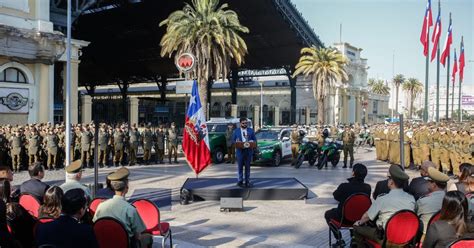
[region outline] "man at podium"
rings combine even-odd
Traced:
[[[255,134],[253,129],[247,127],[248,123],[247,118],[240,118],[240,128],[235,129],[232,139],[232,143],[235,144],[237,161],[238,163],[238,181],[237,185],[240,187],[251,187],[250,178],[250,164],[252,160],[254,150],[256,146],[256,139]],[[245,185],[244,180],[243,171],[245,165]]]

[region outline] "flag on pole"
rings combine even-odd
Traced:
[[[462,36],[460,52],[459,63],[459,76],[461,83],[463,80],[464,71],[465,63],[464,47],[463,38]]]
[[[445,65],[446,59],[450,54],[450,47],[452,43],[452,25],[451,18],[450,21],[447,36],[445,42],[445,43],[442,54],[441,55],[441,59],[440,57],[441,65],[442,63],[444,67]]]
[[[183,149],[187,162],[197,175],[203,171],[207,167],[211,164],[211,158],[207,125],[200,99],[197,82],[194,81],[189,105],[185,119],[185,125],[183,135]]]
[[[452,74],[452,80],[454,86],[455,83],[456,74],[458,71],[458,64],[457,59],[456,50],[454,50],[454,64]]]
[[[424,18],[423,22],[422,31],[420,36],[420,40],[424,47],[424,56],[428,56],[429,50],[428,52],[429,36],[429,30],[431,26],[433,26],[432,14],[431,7],[431,0],[428,0]]]
[[[439,9],[437,20],[435,25],[434,30],[432,37],[432,41],[434,45],[433,45],[431,57],[431,61],[433,61],[437,53],[438,45],[442,30],[441,17],[441,15],[440,6]]]

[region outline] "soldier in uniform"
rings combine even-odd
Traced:
[[[11,154],[12,164],[14,172],[19,172],[21,167],[21,154],[22,148],[24,144],[24,140],[21,133],[21,129],[17,129],[19,130],[15,130],[13,136],[11,136],[10,141],[10,145],[11,149],[10,150]]]
[[[158,163],[163,164],[164,154],[165,135],[162,124],[160,125],[158,129],[156,131],[154,135],[154,141],[155,157],[156,163]]]
[[[300,132],[299,132],[296,124],[292,125],[293,129],[290,136],[291,140],[291,147],[292,157],[292,161],[291,165],[294,166],[297,161],[296,161],[298,153],[299,147],[299,146],[301,142]]]
[[[227,159],[227,163],[231,163],[234,164],[235,162],[235,147],[233,143],[232,142],[232,138],[234,130],[234,125],[231,123],[229,123],[227,128],[225,136],[226,137],[227,155],[228,153]]]
[[[174,162],[178,164],[177,157],[178,137],[178,130],[177,130],[174,122],[171,123],[171,129],[170,127],[167,131],[167,135],[166,135],[168,142],[168,153],[169,163],[171,163],[171,160],[173,156],[174,158]]]
[[[106,156],[106,160],[108,161],[112,161],[112,165],[114,162],[114,157],[115,155],[114,150],[115,152],[114,145],[114,129],[110,126],[109,125],[108,134],[109,138],[107,147]]]
[[[99,166],[102,167],[109,164],[108,163],[107,160],[108,160],[107,153],[108,146],[110,139],[109,135],[107,131],[104,126],[102,126],[99,131],[98,137],[98,141],[99,159],[98,157],[99,162]]]
[[[5,165],[7,164],[8,154],[8,140],[5,136],[4,131],[1,127],[0,129],[0,163],[1,165]]]
[[[74,155],[72,159],[74,160],[79,159],[82,157],[81,140],[82,134],[81,130],[81,126],[79,123],[77,127],[76,127],[74,145]]]
[[[57,168],[57,161],[58,149],[59,139],[56,133],[54,133],[53,129],[50,129],[46,139],[46,143],[48,154],[47,163],[47,167],[50,171]]]
[[[41,142],[42,142],[41,138],[42,137],[38,135],[37,130],[33,128],[31,131],[31,134],[28,140],[28,150],[29,160],[29,164],[31,164],[35,163],[39,161],[39,150]]]
[[[140,134],[136,127],[135,126],[131,128],[131,130],[129,134],[129,154],[128,152],[129,158],[129,166],[132,166],[136,164],[137,160],[137,155],[139,144],[140,138]]]
[[[82,153],[81,160],[84,167],[88,167],[91,156],[92,145],[93,135],[90,130],[88,126],[85,126],[82,133],[81,134],[81,149]]]
[[[447,133],[445,128],[442,128],[440,131],[439,141],[440,145],[440,160],[442,168],[443,171],[447,173],[447,172],[451,171],[450,167],[449,150],[451,145],[451,141]]]
[[[114,134],[114,151],[115,155],[114,162],[116,167],[117,167],[121,164],[123,164],[124,148],[125,136],[122,129],[119,126],[118,128],[117,126],[116,131]]]
[[[436,165],[437,169],[440,169],[441,165],[440,160],[440,145],[439,138],[440,136],[439,129],[433,129],[432,128],[430,137],[431,151],[431,161]]]
[[[144,163],[144,164],[148,165],[150,162],[151,154],[151,150],[153,146],[153,133],[150,128],[150,125],[148,125],[142,133],[142,138],[144,153],[143,157]]]
[[[66,148],[66,143],[65,139],[66,139],[65,129],[63,125],[61,125],[58,130],[58,136],[59,142],[58,159],[60,163],[60,165],[64,165]]]
[[[422,127],[418,137],[419,140],[420,150],[418,154],[419,156],[418,161],[426,161],[430,160],[430,153],[431,155],[430,146],[430,140],[429,135],[430,137],[429,129],[424,126],[425,127]]]
[[[354,131],[351,130],[349,126],[346,126],[344,131],[342,134],[343,144],[344,160],[344,164],[343,168],[347,168],[347,161],[349,155],[350,157],[350,168],[352,168],[354,160],[354,149],[355,135]]]

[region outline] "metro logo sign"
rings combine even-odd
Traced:
[[[187,53],[182,53],[184,54],[179,55],[176,60],[176,66],[180,72],[187,72],[192,70],[193,69],[194,69],[196,63],[196,59],[193,54]]]

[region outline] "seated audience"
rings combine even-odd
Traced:
[[[414,196],[415,200],[417,200],[421,197],[426,195],[430,193],[428,187],[428,182],[424,179],[429,176],[428,175],[428,169],[431,168],[435,168],[435,164],[430,161],[424,161],[420,167],[420,177],[414,178],[411,181],[409,185],[409,193]]]
[[[417,214],[423,222],[423,233],[425,233],[429,223],[430,218],[441,209],[447,183],[449,180],[449,176],[439,171],[433,167],[429,167],[427,172],[428,176],[424,180],[428,182],[428,188],[430,193],[426,195],[421,197],[416,203],[416,210]]]
[[[17,242],[9,231],[7,225],[6,204],[4,201],[0,200],[0,247],[9,247],[14,248],[21,247],[19,243]]]
[[[111,182],[107,176],[106,181],[106,187],[101,189],[97,190],[96,196],[94,197],[99,198],[112,198],[115,194],[115,193],[111,186]],[[109,173],[108,176],[114,173],[112,172],[113,173]]]
[[[39,218],[46,218],[57,219],[61,214],[61,200],[63,196],[63,192],[61,188],[57,186],[53,186],[47,190],[45,196],[44,194],[43,203],[39,209]]]
[[[28,171],[30,176],[30,179],[22,183],[20,187],[20,191],[22,194],[27,193],[34,196],[35,197],[41,202],[43,201],[43,197],[46,191],[49,187],[50,186],[41,181],[44,177],[44,169],[41,163],[37,162],[32,164],[28,167]]]
[[[3,200],[3,202],[8,203],[11,201],[11,190],[10,181],[5,179],[0,179],[0,200]]]
[[[372,196],[375,201],[380,195],[388,194],[390,191],[390,189],[388,187],[388,179],[385,179],[377,182]]]
[[[362,164],[358,163],[353,166],[353,170],[352,177],[348,179],[348,182],[340,184],[337,189],[333,193],[334,199],[338,201],[338,207],[326,211],[325,216],[326,221],[329,225],[330,220],[332,219],[340,221],[342,217],[342,210],[344,202],[352,195],[358,193],[364,193],[370,197],[371,189],[370,185],[363,182],[367,174],[367,168]],[[331,229],[334,235],[338,239],[340,239],[341,233]],[[354,223],[349,223],[345,221],[342,222],[352,225]],[[344,245],[340,244],[336,243],[336,245]]]
[[[60,186],[64,193],[65,195],[69,190],[78,188],[83,190],[90,201],[91,197],[91,193],[88,187],[80,183],[80,181],[82,177],[82,164],[81,160],[76,160],[69,165],[65,168],[66,174],[66,182],[61,185]]]
[[[440,219],[428,227],[426,235],[422,245],[423,248],[441,248],[448,247],[449,244],[459,238],[466,237],[472,237],[472,233],[468,233],[471,231],[468,227],[467,217],[468,205],[467,200],[463,193],[459,191],[448,191],[443,200]]]
[[[11,202],[7,204],[7,218],[9,225],[13,231],[13,235],[16,240],[20,243],[22,247],[33,247],[34,243],[34,235],[33,231],[37,221],[34,217],[30,215],[28,211],[19,204]]]
[[[415,210],[415,201],[413,196],[405,192],[402,188],[407,184],[409,177],[402,169],[400,166],[395,165],[391,165],[387,176],[388,178],[388,186],[390,190],[388,194],[379,196],[373,203],[367,212],[363,215],[361,219],[354,224],[354,238],[353,243],[357,245],[357,247],[363,247],[363,239],[368,238],[381,244],[384,237],[380,237],[379,233],[382,233],[386,223],[393,214],[401,210]]]
[[[470,193],[474,191],[474,167],[470,164],[464,163],[460,165],[460,173],[459,177],[458,182],[452,184],[448,187],[448,191],[459,191],[465,194],[466,194]]]
[[[87,210],[87,197],[82,189],[75,188],[67,191],[62,198],[61,202],[62,208],[62,215],[57,219],[51,222],[38,225],[36,229],[36,245],[39,246],[47,244],[63,248],[78,248],[89,247],[94,248],[99,246],[95,236],[92,226],[85,224],[81,224],[79,221]]]
[[[105,201],[98,206],[93,219],[94,222],[103,217],[111,217],[118,220],[123,223],[129,235],[131,242],[135,244],[140,244],[137,246],[146,247],[151,246],[153,240],[149,234],[142,234],[146,230],[146,226],[135,208],[125,200],[125,196],[128,192],[129,188],[129,182],[128,180],[129,172],[127,168],[123,167],[108,176],[108,178],[111,182],[111,186],[115,193],[113,198]]]

